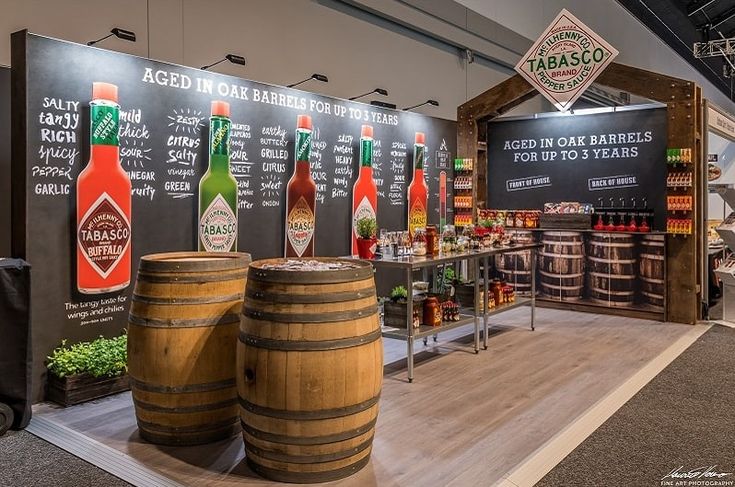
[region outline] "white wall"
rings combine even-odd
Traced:
[[[722,171],[722,176],[714,183],[721,184],[735,184],[735,142],[732,142],[714,133],[708,132],[708,153],[718,155],[718,161],[716,164]],[[723,199],[718,193],[710,193],[708,196],[708,219],[713,220],[722,220],[734,210],[725,204]]]
[[[567,9],[620,51],[617,62],[697,82],[703,87],[704,97],[713,101],[727,111],[735,113],[735,104],[682,58],[614,0],[455,0],[459,3],[531,39],[536,39],[540,34],[563,8]]]

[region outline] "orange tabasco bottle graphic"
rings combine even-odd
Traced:
[[[376,218],[377,208],[377,187],[373,177],[372,163],[373,145],[373,127],[369,125],[363,125],[361,130],[360,145],[360,168],[358,177],[353,187],[352,208],[352,254],[357,256],[357,221],[365,217],[372,218]]]
[[[408,188],[408,229],[412,239],[416,228],[425,228],[427,224],[427,216],[428,188],[424,178],[425,140],[425,133],[415,132],[414,157],[414,173],[413,178]]]
[[[314,242],[316,195],[316,185],[310,173],[310,166],[309,159],[311,144],[312,122],[311,117],[307,115],[298,115],[295,145],[295,166],[294,173],[287,185],[285,241],[285,257],[314,257]]]
[[[127,173],[122,169],[119,158],[119,141],[118,137],[119,121],[118,87],[108,83],[94,82],[90,105],[91,137],[90,161],[77,179],[76,202],[77,237],[77,288],[81,293],[90,294],[104,293],[123,289],[129,285],[131,276],[131,184]]]

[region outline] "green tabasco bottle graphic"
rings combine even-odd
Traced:
[[[230,131],[231,127],[229,103],[221,101],[213,101],[211,107],[209,151],[210,155],[209,168],[200,181],[199,190],[199,251],[220,252],[236,251],[237,247],[237,234],[238,228],[237,219],[238,207],[237,182],[230,172]]]

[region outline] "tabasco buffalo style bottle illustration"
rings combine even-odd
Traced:
[[[373,127],[369,125],[363,125],[361,130],[360,145],[360,168],[358,177],[353,187],[352,208],[352,254],[357,256],[357,232],[356,234],[357,221],[365,217],[376,218],[377,208],[377,187],[373,177],[372,163],[373,147]]]
[[[119,156],[119,110],[117,85],[95,82],[93,86],[90,113],[91,128],[90,133],[91,145],[89,162],[77,178],[76,203],[77,241],[77,289],[85,294],[99,294],[123,289],[129,285],[131,276],[131,181],[121,166]]]
[[[314,243],[316,192],[316,185],[311,176],[309,159],[311,144],[312,122],[311,117],[307,115],[299,115],[297,119],[297,125],[295,143],[295,166],[294,173],[287,185],[285,239],[285,257],[314,257]]]
[[[414,157],[414,173],[413,178],[408,188],[408,227],[409,233],[412,238],[417,228],[425,228],[427,224],[427,214],[428,188],[424,178],[425,140],[425,133],[415,132]]]
[[[237,251],[238,219],[238,197],[237,182],[230,171],[230,135],[231,127],[229,103],[221,101],[213,101],[211,105],[211,112],[209,136],[209,168],[200,181],[199,188],[199,204],[198,247],[200,251],[217,252]]]

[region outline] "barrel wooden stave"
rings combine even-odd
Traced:
[[[543,246],[538,258],[541,292],[545,297],[556,300],[569,301],[575,301],[581,298],[584,284],[584,246],[582,233],[576,232],[566,232],[548,231],[542,233],[541,242]]]
[[[238,412],[235,379],[236,344],[238,329],[238,314],[245,286],[249,254],[211,254],[191,252],[149,255],[142,258],[132,300],[128,332],[128,358],[132,393],[140,435],[149,442],[167,445],[192,445],[206,443],[231,436],[238,431]]]
[[[641,296],[645,302],[655,309],[660,310],[664,310],[665,280],[665,240],[663,235],[646,235],[641,240],[641,245],[639,265],[639,269],[641,285]]]
[[[300,271],[292,272],[293,279],[282,273],[257,271],[265,264],[281,261],[273,259],[253,264],[244,300],[237,360],[240,413],[248,463],[257,473],[272,480],[303,483],[335,480],[352,474],[364,466],[369,459],[379,407],[378,401],[382,384],[382,366],[383,352],[377,312],[377,301],[371,267],[368,273],[354,272],[352,278],[335,275],[335,282],[319,282],[325,274],[317,271],[311,280]]]

